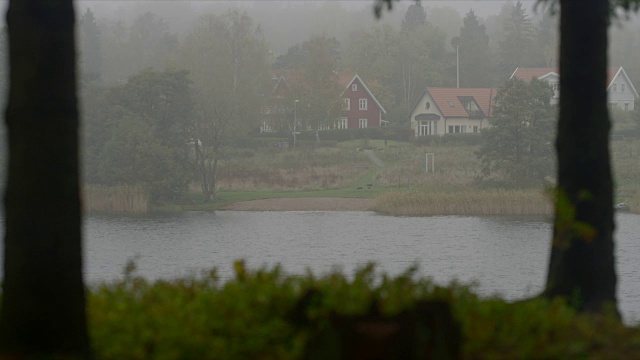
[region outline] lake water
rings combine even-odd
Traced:
[[[174,214],[157,214],[139,217],[95,216],[87,218],[85,225],[85,272],[89,283],[119,279],[128,260],[137,257],[138,274],[150,279],[168,279],[200,272],[216,266],[223,278],[231,277],[233,260],[245,259],[250,268],[280,263],[288,273],[302,273],[307,268],[322,273],[338,267],[349,273],[359,266],[375,260],[379,268],[392,274],[398,274],[413,264],[419,265],[421,275],[432,277],[437,282],[445,284],[455,279],[465,282],[477,282],[477,291],[485,295],[498,294],[509,299],[518,299],[538,293],[544,284],[550,247],[551,225],[548,219],[541,217],[466,217],[452,216],[409,218],[388,217],[369,212],[193,212]],[[620,214],[617,218],[617,263],[620,307],[627,323],[640,322],[640,278],[637,271],[640,264],[640,215]]]

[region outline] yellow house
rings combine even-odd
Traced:
[[[410,114],[411,127],[414,131],[415,136],[441,135],[453,133],[476,133],[489,126],[489,118],[492,114],[495,103],[495,97],[498,89],[484,88],[427,88],[424,92]]]

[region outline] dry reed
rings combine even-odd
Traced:
[[[84,210],[90,213],[95,212],[127,213],[134,214],[146,213],[149,209],[149,192],[144,186],[128,186],[124,185],[116,186],[110,186],[90,185],[83,188],[83,200]]]
[[[376,198],[373,210],[385,215],[404,216],[453,215],[467,215],[471,216],[486,215],[552,215],[552,205],[549,198],[541,191],[529,190],[468,190],[457,192],[432,192],[425,190],[418,191],[386,193]]]

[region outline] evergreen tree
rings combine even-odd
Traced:
[[[484,25],[480,24],[473,10],[469,10],[463,21],[463,26],[460,30],[459,47],[460,83],[460,87],[488,87],[491,82],[490,78],[491,74],[491,58],[489,46],[489,39]]]
[[[558,67],[558,40],[557,27],[558,29],[557,19],[551,11],[547,10],[543,15],[537,27],[535,40],[536,44],[535,51],[536,49],[536,61],[540,66],[549,67]]]
[[[413,32],[418,27],[426,23],[426,13],[424,9],[420,3],[416,3],[409,6],[402,21],[401,30],[403,32]]]
[[[531,58],[531,50],[533,45],[534,31],[532,23],[521,2],[519,0],[513,7],[510,15],[506,20],[503,25],[505,33],[505,37],[499,45],[500,61],[501,73],[510,75],[518,67],[527,67],[532,65]]]
[[[101,72],[102,60],[100,46],[100,35],[95,16],[91,10],[87,8],[80,21],[80,67],[81,71],[80,75],[86,80],[99,80],[101,77]]]

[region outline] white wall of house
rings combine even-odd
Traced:
[[[559,100],[560,91],[559,90],[559,86],[560,80],[559,75],[553,74],[548,74],[548,75],[541,77],[541,79],[546,81],[549,85],[551,85],[554,90],[554,94],[550,102],[553,105],[558,104]]]
[[[633,110],[635,106],[635,94],[631,85],[626,77],[622,72],[619,72],[610,84],[607,90],[609,103],[611,107],[616,107],[622,110]]]
[[[607,90],[609,106],[612,107],[616,107],[622,110],[633,110],[635,107],[635,101],[636,97],[633,89],[628,79],[621,70],[608,86]],[[551,85],[555,89],[555,94],[551,100],[551,104],[557,104],[559,101],[559,84],[560,80],[558,75],[552,74],[548,74],[540,78]]]
[[[414,110],[410,116],[411,122],[411,127],[414,131],[415,136],[436,135],[443,135],[445,130],[444,125],[444,118],[431,97],[428,93],[425,93],[418,103]],[[427,125],[425,121],[416,120],[415,117],[421,114],[437,114],[442,119],[435,121],[429,121],[431,127],[430,132],[422,135],[420,127],[422,125],[424,130]]]
[[[439,110],[435,103],[428,93],[425,93],[416,106],[410,117],[411,121],[411,127],[414,131],[416,137],[431,135],[442,135],[450,133],[471,133],[478,132],[483,128],[489,127],[489,123],[488,119],[451,118],[445,118]],[[440,116],[440,120],[430,121],[432,120],[417,120],[415,117],[422,114],[435,114]]]

